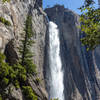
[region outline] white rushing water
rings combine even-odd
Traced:
[[[50,70],[51,74],[50,78],[49,82],[50,80],[50,88],[49,92],[50,90],[49,95],[50,99],[53,98],[51,99],[58,98],[60,100],[64,100],[64,96],[63,91],[64,91],[63,78],[62,64],[60,54],[60,44],[59,35],[59,31],[56,24],[52,22],[49,22],[49,47],[50,45],[49,51],[49,55],[50,59],[49,57],[50,66]]]

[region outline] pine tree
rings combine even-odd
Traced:
[[[21,84],[25,82],[27,77],[26,75],[26,71],[24,67],[19,64],[13,65],[14,66],[7,65],[9,64],[5,62],[6,57],[5,56],[5,55],[0,52],[0,99],[3,98],[3,100],[6,100],[4,99],[9,98],[10,91],[7,92],[4,90],[11,84],[12,84],[17,88],[21,87],[20,86],[20,82]],[[10,90],[10,86],[9,89]]]
[[[21,65],[25,67],[27,72],[27,73],[31,73],[31,74],[36,72],[36,66],[37,65],[33,64],[33,58],[32,60],[33,55],[31,51],[31,48],[34,42],[32,38],[34,36],[34,32],[32,30],[32,16],[30,15],[28,15],[25,23],[24,33],[22,35],[21,43],[19,48],[19,52],[21,55],[21,59],[20,57],[21,62],[20,60]]]

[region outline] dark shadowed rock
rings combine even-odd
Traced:
[[[10,40],[12,41],[9,41],[5,48],[4,55],[5,53],[6,58],[6,62],[10,64],[11,65],[13,65],[17,63],[18,57],[17,53],[16,52],[14,46],[14,42],[13,44],[14,40]]]
[[[2,0],[0,0],[0,17],[2,17],[9,21],[11,24],[11,26],[7,26],[0,22],[0,50],[5,51],[5,52],[7,59],[5,60],[11,64],[16,63],[16,59],[20,56],[19,55],[17,47],[19,47],[21,37],[21,33],[23,33],[23,32],[25,21],[27,17],[28,12],[31,11],[32,15],[32,19],[33,29],[34,34],[35,34],[33,38],[35,42],[31,49],[34,55],[33,60],[37,67],[38,77],[40,78],[41,82],[41,84],[40,84],[38,89],[37,86],[32,87],[35,88],[32,90],[36,90],[38,96],[39,95],[40,95],[39,100],[43,100],[43,96],[44,97],[46,97],[47,100],[47,95],[46,96],[44,95],[48,93],[46,93],[45,85],[43,73],[44,56],[45,42],[45,38],[47,27],[47,22],[46,15],[42,8],[42,0],[10,0],[10,2],[7,2],[3,3]],[[40,94],[39,89],[40,88],[44,88],[40,90],[44,92],[45,92],[45,94]],[[15,92],[15,96],[20,96],[16,94],[19,91]],[[33,84],[34,84],[34,81],[30,82]],[[12,42],[11,40],[13,40],[13,44]],[[21,98],[18,100],[22,100]]]

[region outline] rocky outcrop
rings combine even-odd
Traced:
[[[33,87],[35,89],[33,89],[39,97],[39,100],[43,100],[47,99],[47,93],[46,93],[44,80],[43,73],[44,53],[45,41],[45,37],[47,28],[47,24],[46,15],[42,9],[42,0],[10,0],[10,2],[7,2],[3,3],[2,0],[0,0],[0,17],[2,17],[9,21],[11,24],[11,26],[4,25],[4,24],[0,22],[0,49],[1,51],[5,51],[5,54],[7,58],[7,62],[8,61],[12,64],[16,62],[16,59],[18,59],[18,55],[17,48],[19,45],[19,41],[21,37],[21,33],[23,32],[24,27],[24,23],[26,19],[27,15],[30,9],[32,14],[33,31],[35,34],[35,36],[33,38],[35,42],[35,43],[31,49],[33,51],[34,55],[33,59],[34,63],[37,65],[38,75],[39,79],[40,77],[41,83],[38,87],[35,83],[33,82],[35,81],[30,81],[30,85],[35,84]],[[17,92],[13,92],[17,95],[15,96],[21,97],[19,92],[18,94]],[[18,100],[22,100],[21,98]],[[36,90],[38,91],[35,91]]]
[[[64,88],[65,100],[100,100],[100,92],[99,83],[100,79],[99,75],[99,68],[98,68],[100,64],[99,61],[100,56],[98,55],[100,54],[98,49],[94,52],[96,53],[90,51],[88,52],[87,52],[85,47],[82,47],[80,40],[80,38],[83,36],[80,34],[80,30],[78,28],[79,24],[80,26],[79,20],[79,16],[72,11],[66,8],[63,7],[65,6],[55,5],[54,7],[46,9],[45,12],[47,13],[49,20],[55,22],[58,26],[60,32],[61,50],[61,56],[63,64],[64,78]],[[49,72],[49,68],[44,68],[48,70],[45,72]],[[48,53],[45,54],[48,56]],[[48,80],[47,78],[47,82],[48,84]],[[48,64],[48,60],[47,63],[45,64]],[[48,91],[49,93],[49,88]]]

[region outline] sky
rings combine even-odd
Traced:
[[[56,4],[60,4],[65,6],[65,8],[68,8],[79,14],[80,14],[80,10],[78,10],[79,6],[80,8],[84,2],[84,0],[43,0],[43,5],[44,9],[49,5],[51,7],[55,5]],[[93,0],[96,2],[95,6],[97,7],[97,1],[99,0]]]

